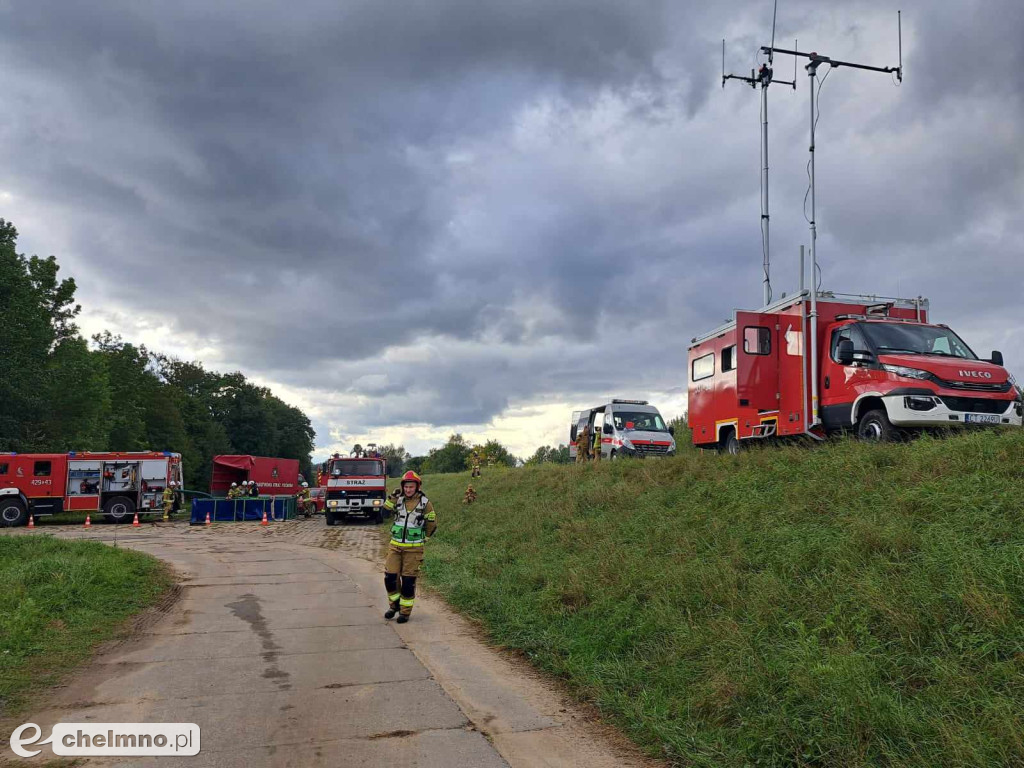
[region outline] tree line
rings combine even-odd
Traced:
[[[220,454],[253,454],[298,459],[304,475],[310,478],[314,431],[307,415],[236,373],[223,374],[206,370],[200,363],[187,362],[156,353],[106,332],[87,342],[74,322],[82,307],[75,303],[75,280],[58,278],[59,266],[55,257],[41,258],[16,253],[17,231],[14,225],[0,218],[0,451],[32,452],[169,450],[183,454],[186,489],[205,490],[209,486],[212,456]]]

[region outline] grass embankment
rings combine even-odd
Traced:
[[[33,696],[59,679],[60,675],[87,658],[97,645],[115,636],[124,626],[125,620],[157,601],[173,585],[170,573],[159,561],[145,554],[92,542],[65,541],[42,535],[0,536],[0,715],[7,717],[25,708]]]
[[[1024,430],[1009,429],[886,446],[843,441],[814,448],[767,448],[732,457],[690,451],[672,460],[490,471],[474,483],[480,500],[469,508],[460,504],[468,475],[426,476],[426,491],[437,505],[440,530],[428,547],[428,581],[454,605],[482,621],[498,643],[522,651],[538,665],[561,676],[642,746],[683,766],[1024,766]]]

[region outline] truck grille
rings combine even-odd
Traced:
[[[379,489],[372,490],[329,490],[327,493],[327,499],[363,499],[384,498],[384,491]]]
[[[1001,383],[989,383],[939,380],[940,385],[944,388],[958,390],[986,392],[1003,393],[1010,391],[1011,386],[1009,381]]]
[[[634,448],[637,453],[645,455],[662,455],[667,454],[670,446],[666,445],[654,445],[634,444]]]
[[[941,400],[952,411],[992,414],[1003,414],[1011,404],[1011,401],[979,398],[957,397],[942,396]]]

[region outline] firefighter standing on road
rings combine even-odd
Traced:
[[[164,488],[162,495],[163,511],[163,520],[168,521],[174,505],[175,497],[175,481],[170,481],[168,485]]]
[[[393,513],[394,517],[391,529],[391,540],[385,564],[384,582],[390,606],[384,615],[386,619],[391,619],[398,613],[398,623],[408,622],[414,603],[416,582],[424,556],[424,543],[437,529],[434,507],[421,490],[422,480],[415,472],[409,471],[402,478],[401,488],[393,493],[385,503],[385,508]]]
[[[308,484],[309,483],[303,482],[297,496],[297,502],[300,512],[307,518],[312,517],[312,511],[310,508],[311,500],[311,496]]]

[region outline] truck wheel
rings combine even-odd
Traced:
[[[114,497],[105,502],[103,509],[105,515],[108,520],[115,523],[127,522],[133,515],[135,511],[135,505],[133,501],[126,497]]]
[[[858,422],[857,433],[858,439],[875,442],[893,442],[899,438],[899,431],[891,423],[885,411],[881,409],[867,411]]]
[[[382,524],[384,521],[384,516],[382,507],[377,507],[374,512],[373,519],[374,523],[378,524]]]
[[[28,513],[23,503],[17,498],[8,497],[0,502],[0,527],[12,527],[26,525],[28,520]]]
[[[327,526],[335,526],[336,522],[335,518],[334,513],[329,511],[325,511],[325,520]]]
[[[737,455],[741,452],[742,448],[740,441],[736,435],[735,431],[730,431],[727,436],[721,447],[722,452],[729,455]]]

